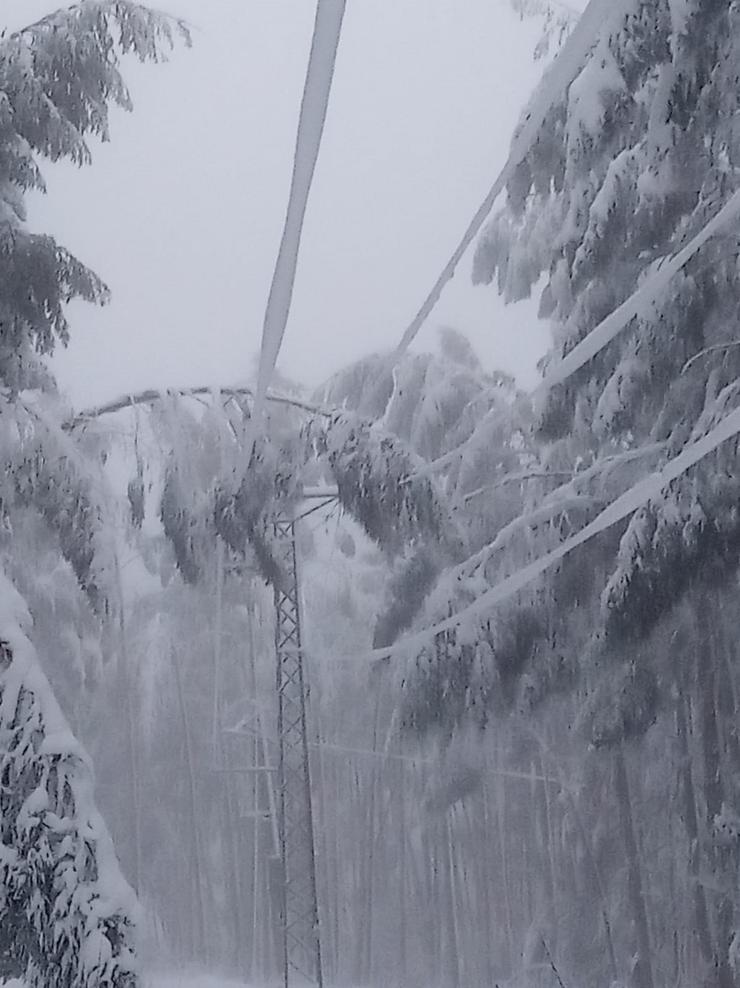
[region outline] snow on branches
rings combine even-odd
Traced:
[[[108,108],[111,103],[129,110],[132,106],[130,95],[118,68],[119,55],[134,54],[139,60],[161,61],[173,45],[176,32],[189,45],[190,37],[185,22],[162,15],[130,0],[85,0],[55,12],[0,41],[0,77],[3,107],[6,112],[4,142],[18,153],[8,178],[22,187],[44,188],[32,156],[34,152],[52,160],[68,158],[80,166],[92,160],[85,138],[89,135],[108,140]]]
[[[696,557],[705,547],[697,539],[703,528],[703,514],[697,501],[690,501],[687,519],[677,512],[669,519],[666,505],[671,503],[671,493],[677,483],[689,483],[712,456],[729,456],[732,463],[736,458],[737,437],[740,430],[740,409],[736,408],[721,418],[660,468],[632,485],[603,509],[589,522],[560,540],[556,546],[504,576],[498,575],[488,588],[474,573],[469,561],[445,576],[441,586],[429,596],[429,606],[439,613],[449,599],[447,615],[420,630],[401,639],[393,649],[377,649],[375,655],[381,659],[393,651],[412,656],[428,655],[430,643],[442,635],[453,636],[456,657],[461,655],[460,646],[480,646],[489,638],[488,630],[502,612],[501,604],[511,608],[503,627],[527,619],[527,610],[536,599],[538,581],[573,554],[627,519],[634,519],[623,540],[620,561],[638,572],[646,566],[638,551],[632,551],[636,541],[640,551],[650,544],[657,526],[648,524],[646,537],[641,542],[633,529],[654,512],[666,518],[665,539],[668,545],[678,530],[688,550],[681,560],[683,575],[677,578],[689,584],[700,575],[695,572]],[[727,560],[710,559],[711,566],[730,565],[737,569],[739,542],[736,529],[737,499],[731,495],[727,500],[726,512],[718,514],[717,526],[725,525],[726,531],[717,533],[722,540]],[[652,611],[665,609],[665,596],[659,586],[657,608],[654,585],[653,600],[648,599],[643,611],[649,629],[656,620]],[[634,607],[639,611],[626,616],[644,633],[646,627],[639,628],[645,585],[635,581]],[[612,603],[608,596],[629,581],[619,574],[605,596],[607,609]],[[668,562],[674,566],[678,560],[668,553]],[[482,551],[472,558],[478,562],[485,556]],[[608,612],[605,625],[609,629]],[[676,601],[669,595],[670,604]]]
[[[550,391],[541,418],[547,435],[564,435],[579,417],[590,421],[605,386],[621,408],[600,416],[614,434],[646,426],[667,399],[685,361],[705,347],[726,342],[732,323],[714,318],[737,293],[732,228],[736,210],[738,139],[734,122],[738,97],[733,83],[740,33],[733,4],[672,3],[631,0],[604,34],[564,96],[553,108],[509,187],[509,206],[494,219],[478,245],[474,274],[479,281],[497,280],[510,296],[524,295],[547,273],[541,309],[554,320],[554,347],[545,381]],[[737,367],[728,360],[726,382]],[[706,371],[721,361],[709,360]]]
[[[327,461],[338,488],[339,500],[351,516],[359,522],[373,541],[392,554],[414,544],[421,538],[428,538],[440,544],[457,542],[460,537],[451,519],[450,511],[441,492],[429,478],[413,476],[422,462],[398,437],[350,413],[338,412],[327,421],[313,420],[305,431],[306,440],[317,456]]]
[[[510,0],[512,7],[521,18],[528,17],[536,17],[542,19],[542,29],[540,38],[535,48],[534,54],[536,59],[546,58],[553,47],[556,52],[562,47],[565,39],[574,26],[578,18],[578,10],[562,0]]]
[[[88,0],[57,12],[0,40],[0,325],[3,329],[0,345],[0,383],[17,390],[27,386],[28,364],[33,363],[34,353],[50,353],[58,341],[66,344],[70,333],[63,306],[74,298],[102,304],[108,300],[108,290],[101,280],[50,236],[30,233],[25,226],[24,194],[31,189],[44,191],[44,181],[36,160],[38,155],[54,161],[65,158],[81,165],[90,162],[89,136],[108,140],[108,108],[112,104],[131,109],[130,97],[118,68],[119,56],[131,53],[141,59],[161,60],[174,42],[176,31],[188,41],[185,25],[126,0]]]
[[[602,551],[592,576],[592,626],[607,644],[647,636],[693,586],[726,580],[739,563],[736,421],[740,365],[735,316],[739,302],[736,221],[740,206],[737,62],[740,49],[740,20],[735,2],[628,0],[614,6],[614,18],[539,126],[537,136],[508,184],[508,202],[479,240],[474,267],[476,281],[495,281],[508,299],[526,296],[545,275],[539,312],[552,320],[553,348],[544,363],[544,379],[538,395],[538,437],[564,464],[577,449],[604,461],[618,446],[637,454],[660,446],[667,458],[660,484],[615,527],[621,543],[605,542],[598,519],[613,516],[628,491],[611,504],[603,489],[604,512],[583,528],[597,533]],[[516,587],[523,571],[503,574],[494,568],[499,587]],[[575,536],[569,534],[553,552],[560,554]]]
[[[87,757],[70,732],[26,634],[31,622],[24,602],[6,576],[0,575],[0,804],[0,956],[30,988],[65,985],[71,988],[133,988],[138,982],[132,941],[137,907],[134,894],[121,875],[108,832],[94,805],[91,769]]]
[[[106,526],[106,499],[99,459],[85,451],[84,446],[65,433],[61,426],[62,403],[53,390],[24,391],[15,401],[0,396],[0,464],[3,470],[0,485],[0,513],[7,531],[12,532],[15,518],[30,510],[40,517],[57,540],[62,556],[71,567],[92,606],[102,612],[110,598],[113,566],[112,532]]]

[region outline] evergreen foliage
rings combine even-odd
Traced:
[[[26,224],[24,194],[45,188],[39,161],[67,159],[81,166],[91,161],[89,138],[108,139],[109,106],[132,107],[119,67],[119,57],[130,53],[142,60],[161,60],[179,34],[188,39],[184,25],[126,0],[85,0],[0,39],[0,467],[0,516],[4,533],[0,550],[0,637],[4,642],[0,664],[0,725],[2,777],[0,789],[0,925],[3,957],[31,988],[53,985],[131,988],[138,982],[132,940],[136,899],[120,875],[108,833],[93,804],[90,763],[72,736],[28,639],[31,617],[4,573],[12,574],[34,605],[51,607],[53,633],[43,612],[38,620],[55,678],[62,678],[60,657],[72,650],[71,660],[83,682],[96,648],[83,640],[91,624],[79,602],[69,603],[65,567],[72,571],[91,606],[102,616],[121,602],[116,587],[115,543],[101,469],[104,451],[94,443],[72,437],[62,424],[69,414],[42,359],[70,338],[65,306],[75,298],[103,305],[109,292],[99,277],[49,235],[30,232]],[[44,572],[28,570],[44,558],[53,560],[54,586],[49,590]]]
[[[577,21],[578,11],[562,0],[510,0],[512,7],[521,18],[530,17],[536,17],[541,19],[543,24],[541,35],[534,51],[534,58],[539,59],[546,58],[553,49],[558,50],[561,46],[564,39]]]
[[[545,383],[538,396],[530,473],[511,476],[521,500],[520,512],[467,560],[441,576],[416,627],[435,625],[509,579],[568,540],[649,471],[689,456],[717,428],[726,437],[679,476],[664,474],[663,486],[651,484],[648,502],[634,502],[627,518],[596,536],[496,608],[470,607],[475,619],[448,630],[418,657],[406,693],[406,719],[420,731],[442,726],[448,738],[468,719],[499,735],[487,712],[542,724],[591,746],[591,769],[604,772],[602,784],[584,771],[573,811],[595,821],[595,834],[584,837],[605,909],[597,937],[612,960],[610,974],[570,945],[567,955],[589,984],[618,979],[641,988],[673,983],[737,988],[738,906],[736,879],[740,845],[730,823],[738,814],[736,647],[730,616],[737,608],[739,468],[736,433],[739,363],[735,326],[738,242],[733,228],[738,185],[737,64],[740,24],[734,2],[624,0],[604,25],[582,70],[550,113],[508,188],[507,204],[492,220],[477,246],[473,277],[496,286],[510,301],[527,296],[544,276],[539,312],[552,321],[553,347],[543,363]],[[669,881],[689,890],[680,918],[661,896],[646,898]],[[608,839],[616,831],[627,865],[615,872]],[[547,471],[571,473],[565,484],[552,488]],[[588,361],[567,359],[587,339]],[[653,821],[659,791],[669,812]],[[611,876],[618,904],[604,888],[603,874]],[[633,960],[627,972],[619,955],[626,945]],[[684,957],[671,954],[678,941],[687,945]]]
[[[510,189],[508,207],[494,219],[479,245],[476,258],[477,280],[497,280],[505,295],[513,299],[529,292],[543,272],[547,277],[540,308],[554,320],[555,347],[547,362],[553,365],[714,217],[736,190],[736,88],[733,83],[740,34],[733,3],[627,4],[620,23],[599,44],[563,102],[555,109]],[[547,396],[540,418],[542,436],[557,439],[572,430],[632,446],[658,441],[666,443],[666,455],[674,455],[736,407],[738,359],[731,313],[737,304],[737,238],[729,235],[709,241],[674,278],[652,307],[641,310],[623,335]],[[731,441],[674,485],[662,500],[637,513],[625,534],[622,550],[604,598],[605,619],[610,629],[621,623],[648,631],[685,588],[672,582],[716,567],[718,544],[729,568],[737,566],[734,476],[736,445]]]
[[[390,553],[399,552],[404,546],[413,545],[421,533],[440,544],[452,538],[451,521],[440,493],[427,477],[414,478],[414,471],[422,463],[398,438],[353,415],[338,413],[327,423],[313,423],[309,431],[309,440],[318,456],[326,458],[337,485],[340,502],[362,526],[371,538]]]
[[[22,192],[43,186],[35,156],[89,160],[88,136],[107,137],[107,106],[129,104],[116,62],[122,52],[159,59],[180,27],[129,3],[85,2],[0,42],[0,70],[8,79],[0,116],[5,285],[1,359],[2,565],[41,613],[46,599],[8,535],[20,532],[30,560],[57,559],[54,603],[82,636],[93,612],[60,601],[75,578],[105,622],[120,660],[102,692],[115,731],[100,741],[103,765],[117,784],[105,798],[126,843],[127,863],[170,926],[171,939],[193,960],[232,941],[234,970],[244,971],[244,921],[253,921],[252,972],[271,934],[261,862],[269,853],[259,824],[270,801],[270,781],[244,783],[237,771],[268,758],[261,715],[274,684],[258,661],[270,648],[269,589],[281,580],[271,552],[272,519],[295,510],[304,484],[336,483],[344,514],[335,520],[339,554],[327,551],[329,521],[300,537],[309,610],[307,649],[321,664],[312,693],[322,747],[316,786],[329,964],[353,983],[392,983],[384,956],[397,951],[404,984],[411,969],[453,984],[545,984],[556,979],[600,986],[737,988],[740,803],[735,616],[740,538],[737,442],[729,439],[631,513],[526,584],[515,583],[523,568],[563,546],[645,476],[707,436],[738,407],[737,241],[729,229],[706,240],[669,280],[664,270],[737,193],[737,4],[728,0],[619,0],[580,73],[550,113],[477,249],[474,277],[521,299],[545,276],[540,311],[553,321],[554,344],[542,368],[553,370],[616,308],[647,286],[631,323],[533,408],[505,376],[485,373],[465,338],[447,329],[438,353],[366,358],[334,377],[318,396],[323,408],[272,406],[262,437],[250,435],[250,401],[235,392],[147,398],[153,413],[136,430],[127,489],[107,494],[104,461],[122,454],[115,439],[90,421],[62,429],[63,409],[41,359],[69,336],[63,306],[74,296],[105,302],[105,285],[53,241],[26,232]],[[89,795],[89,768],[65,729],[26,640],[3,613],[0,711],[3,757],[0,921],[2,947],[31,984],[133,986],[132,895],[121,881]],[[349,658],[398,641],[408,629],[427,642],[403,669],[384,662],[369,677],[376,704],[357,704],[358,671]],[[439,735],[442,751],[392,761],[412,740],[394,735],[399,720],[416,734]],[[559,5],[515,0],[521,15],[551,13],[546,25],[563,34]],[[427,629],[468,607],[475,618],[432,636]],[[516,591],[487,611],[479,606],[506,579]],[[124,543],[136,574],[121,574],[116,551]],[[49,640],[52,620],[41,614],[34,640]],[[188,846],[189,869],[179,869],[179,847]],[[157,802],[169,785],[168,812]]]
[[[184,24],[170,20],[128,0],[84,0],[0,40],[0,304],[0,383],[14,392],[27,388],[38,365],[34,355],[51,353],[57,342],[67,343],[70,331],[63,306],[76,297],[99,304],[107,301],[108,291],[101,279],[49,235],[30,233],[25,224],[24,194],[31,189],[44,190],[44,182],[37,158],[68,159],[81,166],[91,161],[88,138],[109,139],[109,105],[131,109],[131,99],[119,70],[119,56],[130,53],[142,60],[160,60],[178,32],[188,39]]]
[[[36,656],[20,625],[30,626],[30,617],[15,588],[2,576],[0,584],[4,641],[0,645],[0,734],[2,749],[0,768],[0,955],[13,973],[22,977],[29,988],[45,988],[53,983],[74,988],[134,988],[137,982],[131,934],[137,906],[134,895],[120,874],[108,833],[93,803],[91,770],[87,758],[70,732]]]
[[[736,191],[733,163],[738,153],[734,124],[736,94],[728,81],[734,70],[738,31],[733,3],[652,4],[631,0],[616,10],[577,78],[551,113],[509,187],[506,207],[492,220],[477,246],[474,279],[494,281],[508,299],[522,298],[545,275],[540,311],[553,321],[554,346],[544,365],[553,368],[602,320],[655,275],[661,264],[700,232]],[[626,488],[598,467],[615,457],[647,455],[666,462],[705,436],[736,407],[738,366],[731,310],[737,305],[736,238],[726,235],[708,240],[655,296],[654,304],[641,306],[627,328],[579,370],[544,395],[537,424],[541,473],[549,465],[572,470],[574,484],[590,460],[594,460],[593,495],[604,505]],[[621,636],[645,637],[698,582],[715,587],[737,568],[737,442],[731,438],[621,525],[619,553],[614,552],[611,537],[600,536],[600,547],[584,547],[549,580],[531,589],[539,607],[547,600],[556,611],[567,605],[565,574],[592,566],[593,584],[581,603],[602,608],[600,620],[573,647],[587,665],[599,650],[618,648]],[[487,571],[477,553],[464,568],[469,575],[477,570],[493,583],[511,572],[511,549],[503,570],[493,561],[502,537],[498,534],[487,553]],[[512,561],[523,564],[564,539],[568,532],[550,527]],[[538,531],[525,495],[518,531]],[[437,621],[451,604],[440,587]],[[527,595],[514,606],[530,607],[534,601]],[[542,489],[532,481],[519,489]]]

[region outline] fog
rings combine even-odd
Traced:
[[[149,64],[169,19],[128,0],[86,0],[14,35],[11,30],[53,9],[49,0],[9,0],[0,53],[0,985],[16,988],[710,988],[740,988],[740,674],[736,618],[740,604],[740,285],[736,228],[740,217],[740,20],[737,0],[590,0],[579,20],[561,0],[348,0],[332,87],[309,93],[314,125],[332,92],[303,235],[293,302],[272,393],[264,393],[283,322],[257,353],[287,205],[315,0],[170,0],[191,26],[192,49],[178,43],[165,64]],[[503,194],[411,348],[393,351],[495,180]],[[65,165],[106,111],[127,37],[144,62],[122,62],[136,108],[110,113],[110,142],[93,142],[91,167]],[[109,283],[113,301],[101,310],[68,298],[97,294],[98,284],[45,234],[52,233]],[[342,6],[335,6],[333,39],[313,48],[327,81]],[[26,190],[40,165],[48,194]],[[497,291],[525,298],[506,308]]]
[[[81,170],[62,164],[45,167],[49,194],[31,203],[31,224],[51,231],[99,272],[113,290],[113,303],[104,311],[74,306],[72,343],[55,362],[59,380],[78,407],[148,386],[231,384],[251,376],[287,199],[297,117],[313,21],[313,5],[305,0],[211,0],[173,0],[170,10],[193,23],[193,50],[176,50],[167,66],[124,66],[136,106],[133,114],[112,113],[111,144],[93,147],[94,165]],[[535,20],[519,20],[505,0],[401,0],[391,3],[360,0],[347,10],[324,139],[308,211],[294,300],[280,366],[283,372],[311,386],[358,356],[394,345],[439,273],[505,158],[511,132],[542,67],[531,58],[540,28]],[[471,336],[486,365],[511,371],[527,386],[535,380],[535,364],[545,347],[545,328],[537,325],[531,304],[503,308],[492,291],[471,288],[468,261],[447,291],[419,341],[421,347],[433,345],[436,327],[449,324]],[[11,26],[53,4],[14,0],[6,5]]]

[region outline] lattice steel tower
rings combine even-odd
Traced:
[[[278,772],[278,810],[282,873],[282,919],[285,988],[303,985],[323,987],[317,892],[306,704],[307,689],[301,635],[301,624],[294,515],[283,515],[274,520],[275,550],[280,570],[280,578],[275,590],[279,757]]]

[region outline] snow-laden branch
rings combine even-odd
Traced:
[[[543,503],[530,512],[516,517],[499,531],[493,541],[485,545],[472,556],[456,566],[446,575],[443,583],[437,586],[435,593],[448,592],[456,582],[470,576],[487,563],[495,553],[507,548],[513,538],[523,529],[534,529],[567,512],[600,506],[603,502],[595,497],[581,492],[581,488],[595,478],[607,474],[621,466],[662,452],[666,448],[664,443],[655,443],[648,446],[626,451],[598,461],[590,467],[570,475],[569,481],[550,492]],[[544,473],[538,476],[553,477],[557,473]]]
[[[478,441],[481,434],[489,424],[501,415],[501,409],[495,405],[487,411],[475,426],[472,432],[462,443],[433,460],[424,463],[418,466],[414,472],[403,483],[410,483],[415,480],[423,477],[430,476],[452,465],[463,458],[467,450],[474,447]]]
[[[522,16],[546,16],[550,13],[557,12],[570,22],[576,22],[581,15],[582,9],[564,0],[518,0],[512,0],[512,8]]]
[[[156,18],[163,24],[169,23],[174,24],[188,45],[191,43],[191,27],[185,19],[171,15],[150,5],[144,5],[133,0],[98,0],[94,4],[87,0],[82,1],[51,12],[9,34],[4,40],[11,41],[22,39],[28,36],[32,38],[42,31],[58,31],[72,20],[85,14],[98,13],[104,16],[118,12],[113,8],[124,8],[133,13],[140,12],[146,16]]]
[[[553,480],[572,479],[576,474],[572,471],[557,471],[542,470],[538,471],[525,471],[508,474],[492,484],[485,485],[463,495],[460,500],[464,505],[478,497],[510,485],[538,479],[547,480]]]
[[[710,239],[724,232],[735,223],[740,215],[740,190],[738,190],[722,208],[683,249],[671,257],[663,260],[658,267],[647,276],[641,286],[626,300],[600,323],[571,351],[563,359],[553,366],[540,383],[534,393],[540,395],[565,380],[588,362],[617,336],[637,316],[646,315],[667,290],[672,279],[696,254]]]
[[[254,391],[246,387],[220,387],[200,386],[192,388],[158,390],[148,389],[134,394],[121,396],[107,403],[86,409],[78,413],[71,419],[64,423],[63,428],[69,430],[95,419],[129,408],[144,405],[152,405],[171,397],[183,398],[220,395],[228,399],[235,398],[254,398]],[[267,393],[264,401],[296,408],[307,413],[324,417],[331,417],[332,411],[290,397],[277,394]]]
[[[667,290],[672,279],[698,252],[710,239],[725,233],[740,216],[740,190],[738,190],[722,208],[683,249],[671,257],[666,259],[648,276],[637,290],[588,334],[568,355],[550,369],[533,393],[534,398],[540,397],[554,386],[564,381],[589,361],[627,327],[635,316],[645,315]],[[418,475],[429,475],[444,469],[461,458],[474,443],[481,430],[495,410],[492,410],[483,418],[474,431],[461,445],[419,468]],[[694,360],[711,351],[707,349],[690,360],[683,370],[687,370]]]
[[[567,496],[583,484],[590,481],[601,474],[607,474],[622,465],[661,453],[665,448],[665,443],[659,442],[621,452],[598,460],[587,469],[572,471],[525,471],[506,475],[493,484],[483,486],[464,495],[459,499],[465,504],[477,497],[512,483],[523,482],[532,479],[560,479],[565,478],[569,481],[554,489],[549,493],[543,506],[548,505],[556,509],[560,499]],[[526,516],[522,521],[527,522]]]
[[[736,347],[740,346],[740,340],[735,340],[724,343],[709,346],[701,350],[688,359],[681,370],[681,374],[685,374],[694,364],[705,357],[717,352],[725,352]]]
[[[411,344],[436,305],[446,285],[453,277],[458,265],[492,210],[496,200],[511,179],[517,166],[525,159],[537,138],[549,112],[580,72],[589,54],[600,38],[623,13],[626,0],[590,0],[588,6],[550,67],[546,70],[529,103],[518,131],[512,141],[507,161],[465,231],[461,240],[420,308],[405,331],[391,359],[394,365]]]
[[[281,241],[265,313],[253,419],[258,422],[283,340],[291,303],[304,218],[324,127],[346,0],[318,0],[312,43],[299,118],[288,207]]]
[[[3,827],[0,861],[0,924],[7,953],[23,973],[23,984],[31,988],[53,985],[106,985],[112,988],[133,988],[137,985],[134,934],[139,909],[134,892],[122,877],[110,835],[95,805],[90,760],[68,727],[28,636],[33,621],[24,600],[4,573],[0,571],[0,770],[4,782],[0,789],[0,817]]]
[[[369,652],[370,659],[383,659],[401,652],[422,651],[434,636],[483,618],[494,606],[509,599],[540,576],[575,549],[631,515],[638,509],[660,494],[663,489],[727,440],[740,433],[740,409],[735,409],[703,437],[690,445],[665,465],[634,485],[605,508],[594,520],[554,549],[513,573],[479,596],[473,603],[442,621],[417,633],[403,637],[391,646]]]

